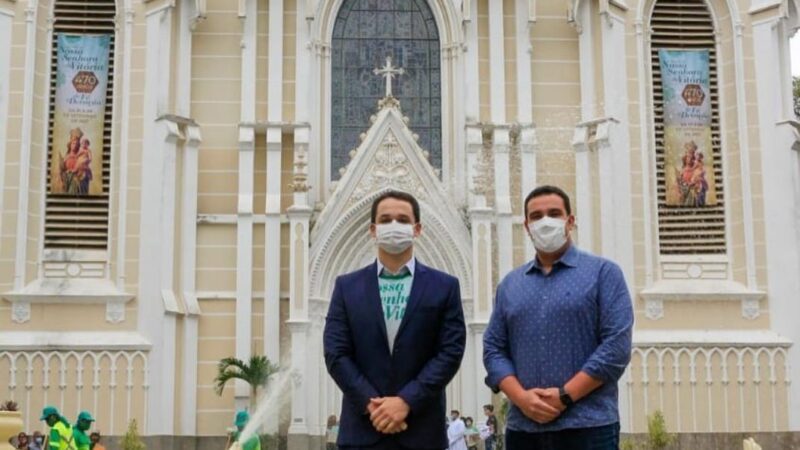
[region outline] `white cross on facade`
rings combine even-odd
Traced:
[[[404,69],[392,66],[392,57],[387,55],[386,60],[386,65],[383,67],[374,69],[373,72],[375,75],[379,75],[384,77],[386,81],[386,89],[385,97],[392,97],[392,89],[391,82],[393,77],[404,74]]]

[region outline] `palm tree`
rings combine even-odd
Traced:
[[[232,379],[240,379],[248,383],[251,388],[251,407],[255,405],[257,389],[266,385],[270,376],[278,371],[278,367],[269,361],[268,357],[261,355],[255,355],[250,357],[248,364],[237,358],[231,357],[220,360],[218,367],[218,373],[215,379],[215,390],[218,395],[222,395],[223,390],[227,382]]]

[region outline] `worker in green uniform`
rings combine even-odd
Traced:
[[[72,428],[67,420],[59,413],[58,409],[52,406],[46,406],[43,410],[40,420],[45,421],[50,428],[50,433],[48,437],[48,445],[47,450],[77,450],[74,439]]]
[[[95,421],[88,411],[81,411],[78,417],[78,419],[73,429],[74,440],[77,448],[77,450],[91,450],[91,440],[88,434],[88,430],[91,428],[92,422]]]
[[[248,412],[245,410],[237,411],[234,422],[237,430],[232,433],[230,438],[231,438],[233,442],[238,442],[245,427],[249,421],[250,417]],[[244,443],[239,443],[241,450],[261,450],[260,440],[257,433],[253,433]]]

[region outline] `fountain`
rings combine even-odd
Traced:
[[[245,442],[251,437],[258,434],[262,426],[270,419],[274,419],[274,422],[278,422],[279,415],[282,410],[289,407],[289,396],[283,394],[287,392],[291,377],[290,373],[288,369],[283,369],[271,376],[269,382],[260,398],[257,402],[255,409],[250,416],[250,420],[242,431],[239,436],[239,440],[232,443],[228,450],[240,450],[241,446],[240,442]]]

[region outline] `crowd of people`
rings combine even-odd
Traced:
[[[46,435],[36,430],[31,434],[21,432],[11,439],[10,443],[16,450],[106,450],[100,442],[101,436],[98,431],[89,432],[94,419],[88,411],[82,411],[73,425],[53,406],[47,406],[43,410],[40,420],[45,421],[51,431]]]
[[[483,409],[486,419],[481,421],[476,422],[472,417],[461,417],[459,410],[452,410],[448,418],[447,433],[449,450],[494,450],[498,448],[497,445],[501,431],[498,427],[498,423],[494,413],[494,407],[490,404],[486,404]]]
[[[448,450],[496,450],[498,441],[501,431],[498,427],[498,423],[494,413],[494,405],[488,404],[483,406],[485,420],[476,421],[471,417],[461,417],[460,411],[453,409],[447,419]],[[327,421],[326,438],[326,450],[337,450],[336,440],[338,436],[339,426],[337,415],[330,415]]]

